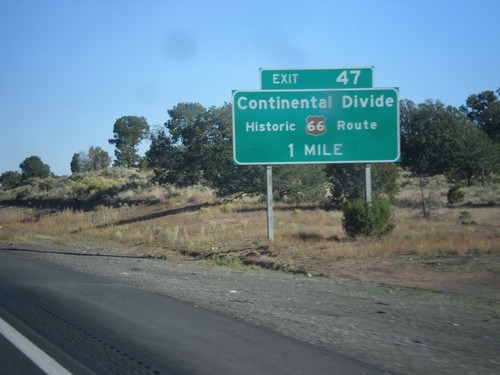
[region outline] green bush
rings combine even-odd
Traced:
[[[473,225],[477,223],[473,220],[471,213],[467,211],[461,211],[459,217],[461,224],[466,225]]]
[[[122,178],[113,179],[98,175],[96,176],[86,175],[73,185],[73,198],[82,201],[101,197],[106,194],[115,195],[118,191],[118,190],[126,184],[126,180]]]
[[[344,206],[343,211],[344,215],[342,221],[342,225],[345,232],[351,237],[355,237],[360,235],[369,236],[379,236],[390,232],[394,229],[395,225],[388,200],[381,197],[375,197],[370,205],[366,204],[363,199],[357,199],[347,202]]]
[[[6,171],[0,175],[0,187],[5,190],[9,189],[13,189],[21,185],[22,180],[22,176],[20,173],[13,171]]]
[[[463,202],[464,198],[464,192],[460,190],[460,186],[456,184],[452,186],[449,190],[447,194],[448,203],[452,205],[454,204]]]

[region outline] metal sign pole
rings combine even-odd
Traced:
[[[273,198],[272,175],[272,166],[268,165],[266,169],[267,191],[267,211],[268,233],[268,240],[273,242],[274,238],[273,215]]]
[[[370,205],[372,201],[372,190],[371,171],[371,165],[366,163],[365,168],[365,173],[366,193],[366,201],[367,205]]]

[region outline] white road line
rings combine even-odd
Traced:
[[[68,371],[34,344],[2,319],[0,317],[0,333],[30,359],[41,369],[49,375],[72,375]]]

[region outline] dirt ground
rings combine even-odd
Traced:
[[[482,254],[473,253],[463,256],[457,255],[425,257],[402,254],[376,257],[354,258],[338,260],[327,265],[323,264],[308,264],[307,269],[316,274],[323,274],[329,277],[337,277],[381,283],[382,284],[424,289],[470,297],[484,299],[500,303],[500,254]]]

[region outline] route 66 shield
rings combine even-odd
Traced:
[[[324,134],[326,131],[326,121],[324,116],[309,116],[306,120],[307,125],[306,128],[306,132],[311,135],[318,136]]]

